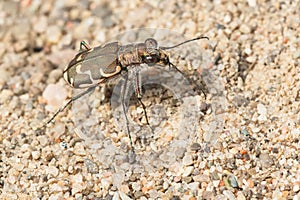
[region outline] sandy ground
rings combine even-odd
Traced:
[[[0,73],[0,199],[186,199],[190,200],[197,199],[300,199],[300,116],[299,112],[300,96],[300,1],[224,1],[220,0],[208,1],[105,1],[57,0],[43,1],[33,0],[11,1],[1,0],[0,5]],[[184,96],[184,86],[191,86],[177,73],[163,69],[145,72],[143,82],[152,84],[144,86],[143,101],[146,106],[153,132],[148,126],[141,106],[133,97],[129,103],[128,114],[131,121],[130,130],[136,154],[132,154],[123,113],[119,103],[122,78],[100,86],[94,93],[80,99],[59,115],[43,129],[36,129],[47,121],[59,107],[78,92],[67,85],[63,78],[63,69],[79,51],[80,41],[85,40],[92,47],[117,40],[123,43],[143,42],[148,37],[154,37],[161,46],[169,46],[202,35],[210,39],[195,41],[177,48],[177,52],[171,53],[170,58],[173,63],[205,91],[206,99],[203,93]],[[126,97],[133,96],[134,88],[129,87]]]

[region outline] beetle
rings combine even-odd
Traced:
[[[183,74],[178,68],[169,61],[169,57],[166,50],[171,49],[192,41],[203,39],[210,39],[207,37],[201,36],[193,39],[187,40],[171,47],[159,47],[157,41],[153,38],[148,38],[142,43],[138,43],[122,45],[118,42],[112,42],[98,47],[92,48],[83,40],[80,44],[80,51],[71,61],[66,67],[63,72],[63,76],[67,83],[72,87],[82,89],[87,88],[85,91],[73,97],[50,118],[46,123],[46,126],[48,124],[72,102],[90,92],[100,85],[117,76],[124,72],[126,73],[129,69],[134,68],[136,65],[145,64],[149,66],[160,65],[172,67],[182,74]],[[141,90],[138,81],[138,77],[135,80],[135,92],[138,100],[141,104],[143,108],[147,124],[151,129],[152,133],[154,133],[149,123],[145,106],[141,99],[142,97]],[[129,126],[124,103],[124,93],[122,96],[122,104],[127,124],[127,133],[130,140],[131,147],[133,148],[131,137],[129,130]],[[128,76],[126,76],[125,85],[126,85]]]

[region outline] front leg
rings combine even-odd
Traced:
[[[154,135],[154,131],[152,127],[151,127],[149,122],[147,113],[145,104],[142,101],[142,89],[141,80],[141,76],[138,69],[136,71],[135,69],[134,78],[134,84],[135,92],[137,99],[142,106],[144,115],[145,115],[147,125],[150,129],[152,134],[151,138],[152,137],[153,139]]]

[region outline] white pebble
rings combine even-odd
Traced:
[[[193,166],[190,166],[186,167],[182,175],[182,177],[187,177],[193,172],[194,168]]]
[[[113,196],[112,200],[119,200],[120,198],[118,192],[115,192]]]
[[[235,196],[234,195],[231,191],[227,190],[226,190],[222,192],[224,193],[223,194],[230,200],[236,200]]]
[[[49,200],[58,200],[63,199],[63,197],[61,193],[57,193],[59,194],[52,194],[49,198]]]
[[[60,39],[62,34],[61,33],[61,29],[57,26],[51,26],[47,28],[46,32],[46,36],[47,40],[49,43],[53,43],[56,44]]]
[[[72,185],[72,194],[74,194],[79,193],[83,191],[85,187],[84,187],[83,183],[75,183],[73,184]]]
[[[63,190],[62,186],[58,185],[60,184],[55,183],[53,185],[52,183],[49,187],[49,192],[51,193],[64,191]]]
[[[108,190],[111,184],[111,183],[112,182],[107,179],[103,179],[101,180],[101,184],[103,188],[103,189]]]
[[[188,166],[188,165],[192,165],[193,164],[193,160],[191,155],[185,155],[183,158],[183,165]]]
[[[85,186],[83,182],[83,176],[81,174],[77,174],[71,177],[72,183],[72,194],[75,194],[80,192],[84,190]]]
[[[259,121],[263,121],[267,120],[267,111],[266,107],[262,104],[258,104],[257,107],[257,111],[259,115],[258,118]]]
[[[237,194],[237,200],[246,200],[246,198],[243,193],[239,191]]]
[[[6,69],[0,68],[0,83],[3,82],[5,82],[9,80],[10,74]],[[11,93],[11,90],[5,90],[5,89],[1,91],[3,92],[5,91],[6,93],[9,92]],[[1,56],[1,51],[0,53],[0,58]],[[4,100],[0,100],[3,102],[4,102]],[[2,48],[1,46],[0,44],[0,48]],[[12,97],[10,96],[12,95],[8,96],[8,97]]]
[[[246,48],[244,51],[247,55],[251,55],[252,54],[252,50],[250,48]]]
[[[37,33],[41,33],[45,32],[45,31],[47,28],[48,24],[47,17],[43,16],[42,16],[38,18],[37,22],[34,23],[33,28]]]
[[[256,7],[257,3],[256,4],[256,0],[246,0],[248,1],[248,5],[251,7]]]
[[[119,192],[120,198],[123,200],[133,200],[131,198],[124,193],[120,191]]]
[[[47,137],[48,136],[43,135],[41,136],[39,136],[38,139],[39,142],[42,147],[46,146],[47,145],[49,141]]]
[[[14,184],[15,183],[17,178],[15,177],[17,176],[9,175],[7,180],[10,184]]]
[[[13,168],[20,172],[24,169],[24,165],[20,163],[15,163],[13,167],[15,167]]]
[[[80,143],[76,143],[74,147],[74,154],[79,156],[83,156],[87,154],[86,153],[84,146]]]
[[[217,188],[220,183],[220,180],[214,180],[213,182],[212,180],[213,186]]]
[[[241,25],[239,30],[244,34],[249,34],[251,30],[247,25],[243,24]]]
[[[32,158],[36,160],[40,158],[41,156],[41,152],[39,151],[33,151],[32,153],[31,151]]]
[[[293,187],[293,192],[298,192],[300,188],[299,185],[300,184],[295,184]]]
[[[67,95],[67,91],[62,85],[56,84],[49,84],[46,88],[43,93],[43,98],[47,101],[48,105],[46,106],[46,110],[53,112],[56,111],[57,108],[63,105],[63,101],[66,99]]]
[[[45,170],[45,171],[47,175],[52,175],[50,176],[55,177],[59,174],[59,170],[54,166],[48,166],[50,167],[46,167]]]
[[[190,188],[193,192],[194,191],[198,190],[199,186],[200,183],[198,182],[193,182],[188,184],[189,190]]]
[[[232,19],[230,15],[228,13],[226,16],[225,14],[224,20],[223,18],[224,23],[228,23],[231,22]]]
[[[141,188],[141,184],[138,180],[138,182],[134,182],[132,185],[132,189],[136,191],[139,191]],[[164,183],[165,185],[165,182]]]

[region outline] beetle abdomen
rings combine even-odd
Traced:
[[[81,52],[77,54],[64,71],[64,78],[69,84],[75,88],[85,88],[93,86],[102,82],[112,77],[120,72],[122,67],[118,66],[117,57],[117,51],[119,47],[118,42],[110,43],[102,47],[98,47],[86,50]]]

